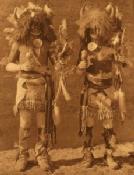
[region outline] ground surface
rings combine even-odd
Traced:
[[[104,152],[104,147],[105,146],[101,145],[95,147],[94,152],[95,162],[93,167],[89,169],[84,167],[81,162],[82,158],[82,148],[73,149],[69,148],[63,149],[51,150],[50,153],[53,163],[53,169],[51,174],[56,175],[108,175],[133,175],[134,173],[134,155],[129,155],[128,153],[133,151],[134,149],[134,143],[126,143],[122,145],[118,145],[116,151],[114,155],[116,160],[121,165],[121,169],[117,170],[113,170],[107,167],[104,162],[103,158]],[[0,175],[49,175],[41,171],[37,165],[33,160],[33,151],[32,149],[30,153],[31,156],[27,170],[24,172],[18,173],[14,171],[15,160],[14,162],[16,150],[8,151],[0,152]]]

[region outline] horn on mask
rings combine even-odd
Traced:
[[[86,2],[85,2],[80,10],[80,18],[82,18],[85,14],[88,9],[87,4]]]
[[[47,4],[44,6],[44,11],[47,15],[48,17],[52,17],[54,14],[51,8],[49,8]]]
[[[112,19],[115,15],[115,10],[111,2],[109,3],[108,4],[105,9],[106,11],[110,16]]]

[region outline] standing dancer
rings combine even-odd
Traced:
[[[104,130],[103,135],[104,138],[106,151],[105,152],[105,158],[107,165],[113,168],[118,168],[118,164],[114,161],[113,157],[113,153],[115,149],[116,140],[116,136],[113,127],[113,120],[116,115],[121,115],[123,121],[126,113],[125,102],[123,88],[122,71],[122,67],[126,65],[126,62],[124,58],[123,51],[124,45],[123,41],[124,35],[124,29],[122,25],[122,17],[118,9],[118,7],[114,7],[109,3],[107,7],[103,10],[96,8],[89,8],[88,6],[84,5],[80,12],[80,19],[78,22],[79,28],[79,32],[81,39],[81,45],[80,56],[78,61],[77,72],[85,77],[84,84],[83,88],[81,92],[80,109],[80,135],[84,135],[84,156],[83,161],[87,167],[91,167],[93,163],[92,144],[92,132],[94,125],[94,120],[96,116],[102,122]]]
[[[16,113],[19,113],[20,117],[19,142],[19,152],[16,161],[16,165],[15,167],[17,171],[22,171],[26,169],[28,162],[28,155],[30,132],[32,117],[36,115],[38,132],[38,137],[37,142],[35,146],[35,154],[38,164],[40,168],[46,171],[50,169],[50,160],[48,154],[48,147],[50,139],[52,140],[55,128],[52,116],[52,105],[54,97],[53,81],[52,78],[51,71],[48,66],[49,59],[53,64],[53,62],[49,53],[49,49],[52,42],[56,41],[56,36],[52,24],[52,19],[53,13],[51,9],[46,6],[42,9],[40,6],[29,3],[27,7],[15,8],[14,12],[8,19],[14,26],[14,28],[6,28],[5,31],[9,36],[9,40],[12,47],[8,59],[8,63],[5,70],[12,72],[16,72],[18,76],[17,87],[16,100],[16,104],[14,109]]]

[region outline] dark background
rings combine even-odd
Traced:
[[[15,143],[18,139],[19,118],[13,116],[12,109],[13,105],[15,101],[16,79],[14,74],[10,74],[2,71],[0,73],[0,150],[13,148]],[[68,103],[64,101],[62,96],[60,102],[61,112],[61,123],[57,129],[57,147],[75,147],[80,146],[81,142],[78,136],[79,120],[78,116],[79,108],[79,95],[82,84],[82,78],[75,75],[68,78],[68,88],[72,96],[72,100]],[[66,0],[68,1],[60,0],[50,0],[49,2],[54,10],[55,14],[54,24],[56,29],[57,29],[62,19],[65,18],[67,19],[70,38],[74,41],[74,55],[72,58],[72,63],[75,64],[77,59],[79,47],[79,38],[77,32],[77,27],[74,22],[79,18],[79,12],[81,5],[82,0]],[[134,140],[134,83],[133,73],[134,75],[134,67],[124,69],[126,89],[127,101],[127,118],[124,124],[125,125],[121,125],[119,118],[115,119],[115,128],[119,142],[130,141]],[[119,6],[120,9],[123,13],[124,23],[126,27],[127,43],[128,48],[129,52],[129,58],[133,63],[134,49],[134,31],[133,33],[134,24],[133,19],[134,21],[134,7],[133,0],[113,0],[114,3]],[[3,29],[9,25],[6,19],[9,14],[13,11],[14,7],[19,6],[23,4],[26,6],[27,0],[0,0],[0,59],[9,53],[9,47],[7,42],[4,37]],[[102,142],[103,140],[101,136],[102,130],[101,123],[96,120],[96,125],[94,129],[94,143],[97,144]],[[97,6],[104,6],[109,2],[106,0],[90,0],[89,2]],[[34,2],[43,4],[47,1],[35,0]],[[34,141],[35,131],[34,127],[32,129],[32,135]],[[35,126],[35,122],[34,121],[32,125]]]

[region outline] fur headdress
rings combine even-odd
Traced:
[[[22,6],[20,7],[16,7],[11,15],[7,18],[8,20],[13,26],[12,28],[7,28],[3,31],[8,34],[7,37],[7,38],[11,44],[14,40],[17,40],[19,42],[27,42],[29,39],[30,33],[34,34],[32,35],[41,35],[39,36],[43,38],[41,39],[45,39],[51,42],[52,41],[56,39],[52,25],[52,22],[53,12],[46,4],[43,9],[40,6],[36,5],[31,2],[29,2],[27,7],[26,8]]]
[[[79,26],[79,30],[78,31],[79,35],[83,38],[85,33],[85,30],[88,28],[92,30],[97,31],[100,38],[102,38],[105,42],[105,40],[109,40],[109,39],[115,31],[120,30],[121,28],[121,23],[122,17],[120,13],[119,12],[118,7],[116,7],[114,8],[110,2],[106,7],[106,8],[102,10],[102,9],[90,7],[91,6],[86,6],[86,4],[81,8],[80,13],[80,19],[76,22]],[[120,26],[119,24],[120,22]]]

